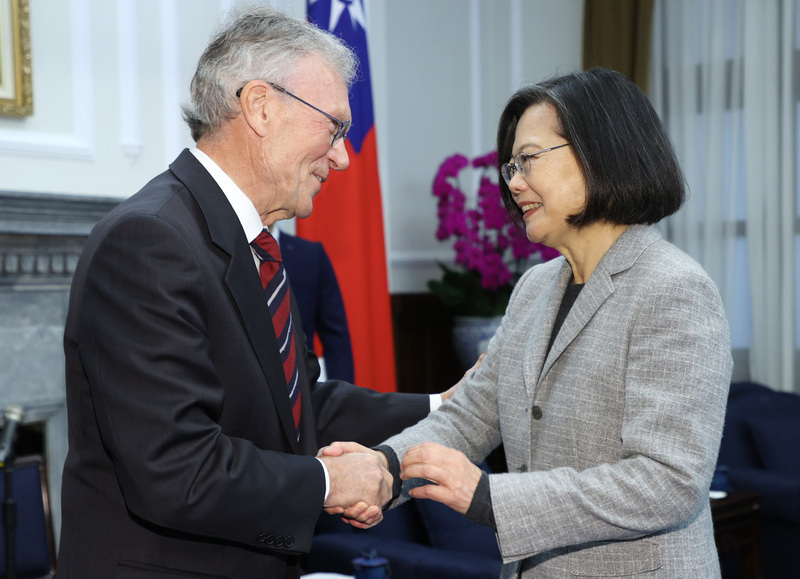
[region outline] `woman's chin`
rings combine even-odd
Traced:
[[[541,243],[547,245],[544,240],[544,238],[540,235],[532,228],[528,227],[526,230],[526,235],[527,239],[533,243]]]

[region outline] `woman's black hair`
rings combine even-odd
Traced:
[[[587,197],[583,211],[568,218],[567,223],[579,228],[598,221],[616,224],[652,224],[678,211],[686,198],[685,179],[671,142],[650,102],[641,90],[623,74],[603,68],[594,69],[557,76],[537,84],[521,88],[508,101],[498,124],[497,147],[500,164],[511,161],[517,124],[528,107],[546,103],[554,108],[560,125],[555,129],[570,144],[584,177]],[[504,180],[500,176],[499,181],[504,202],[509,213],[517,223],[521,223],[521,212]]]

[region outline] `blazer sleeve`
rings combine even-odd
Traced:
[[[78,340],[82,362],[90,384],[94,416],[106,451],[111,457],[126,506],[137,517],[159,527],[266,548],[256,537],[265,532],[293,537],[294,546],[279,552],[308,552],[315,522],[321,511],[325,486],[323,468],[315,458],[259,448],[251,439],[227,435],[219,424],[226,403],[224,379],[216,373],[209,326],[210,286],[222,282],[205,280],[201,262],[210,258],[173,227],[157,217],[135,217],[125,219],[110,230],[93,255],[82,290]],[[213,328],[223,336],[226,331],[244,331],[231,328]]]

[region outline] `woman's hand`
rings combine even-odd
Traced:
[[[475,465],[461,452],[430,442],[412,446],[403,457],[401,479],[406,480],[414,478],[426,479],[435,483],[416,487],[409,491],[410,496],[417,498],[431,499],[444,504],[464,515],[468,510],[482,474],[481,469]]]

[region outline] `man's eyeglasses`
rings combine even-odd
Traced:
[[[569,145],[569,142],[532,153],[519,152],[514,158],[514,163],[506,163],[502,165],[500,171],[503,178],[507,185],[511,183],[510,182],[518,171],[522,177],[526,177],[530,172],[530,159],[544,153]]]
[[[336,124],[337,130],[332,134],[331,147],[335,145],[339,139],[344,140],[346,137],[351,125],[351,120],[342,121],[309,103],[293,94],[284,88],[271,82],[267,82],[272,88],[297,100],[325,116],[331,120]],[[244,86],[236,91],[237,98],[240,96]]]

